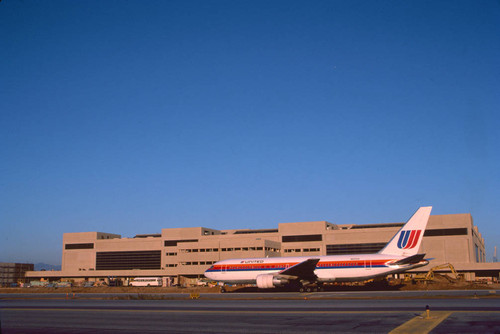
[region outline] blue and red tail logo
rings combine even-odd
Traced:
[[[401,231],[399,239],[397,244],[398,248],[403,249],[409,249],[413,248],[417,245],[420,235],[422,231],[420,230],[403,230],[405,231]]]

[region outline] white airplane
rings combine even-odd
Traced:
[[[379,253],[369,254],[335,255],[325,256],[255,258],[231,259],[217,262],[204,273],[209,280],[232,284],[255,284],[260,288],[270,288],[286,286],[304,291],[309,291],[322,288],[322,284],[326,282],[343,282],[362,281],[374,278],[384,277],[388,275],[402,272],[427,265],[429,261],[424,259],[425,254],[418,254],[419,249],[430,214],[432,207],[421,207],[393,237]]]

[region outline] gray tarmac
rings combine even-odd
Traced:
[[[90,294],[71,296],[67,299],[65,294],[0,294],[0,309],[1,333],[198,333],[388,333],[397,329],[422,332],[441,333],[500,333],[500,291],[479,291],[445,292],[436,291],[412,292],[329,292],[304,294],[294,293],[255,293],[201,294],[199,299],[190,299],[188,294],[163,294],[154,296],[155,300],[139,299],[149,297],[124,294]],[[430,319],[425,318],[425,309],[428,304],[430,308]],[[431,330],[418,330],[422,328],[432,327]]]

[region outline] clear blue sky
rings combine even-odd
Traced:
[[[197,226],[216,228],[274,228],[281,222],[324,220],[343,225],[405,221],[420,205],[434,205],[433,214],[471,213],[487,243],[487,259],[491,259],[494,245],[500,246],[499,218],[500,198],[500,1],[55,1],[3,0],[0,9],[0,261],[60,263],[63,232],[104,231],[128,237],[145,233],[160,233],[162,228]]]

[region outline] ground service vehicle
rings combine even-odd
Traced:
[[[160,277],[138,277],[133,279],[130,283],[131,286],[141,287],[148,286],[152,286],[161,287],[162,285],[162,278]]]

